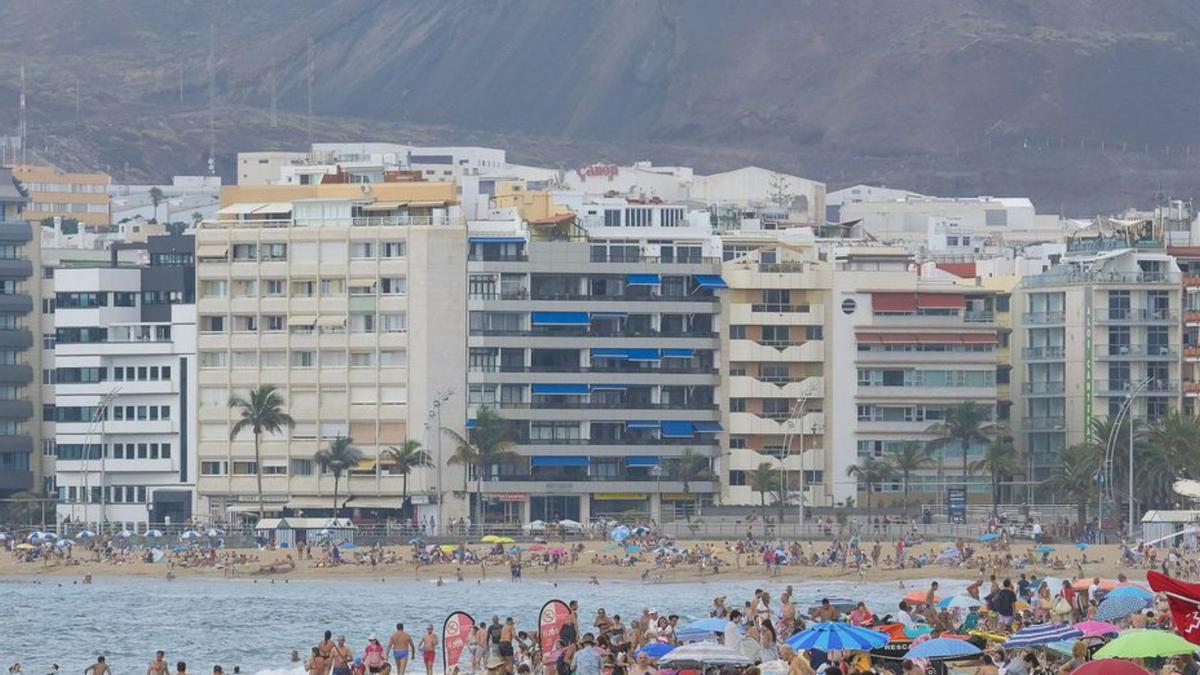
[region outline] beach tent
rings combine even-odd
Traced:
[[[1148,510],[1141,519],[1142,541],[1154,541],[1187,530],[1182,536],[1181,545],[1188,547],[1196,546],[1197,538],[1195,532],[1189,529],[1200,523],[1200,511],[1192,510]]]
[[[256,526],[256,534],[264,538],[274,541],[277,546],[290,548],[299,543],[317,543],[323,540],[328,540],[335,543],[343,541],[353,543],[358,528],[349,518],[301,517],[287,517],[285,518],[264,518]],[[327,534],[320,534],[325,530]]]

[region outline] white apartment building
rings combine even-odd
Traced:
[[[55,305],[54,402],[58,520],[95,526],[104,522],[145,529],[149,523],[181,523],[192,517],[195,458],[196,317],[193,301],[192,236],[160,237],[151,246],[150,266],[121,266],[110,263],[64,267],[54,270]]]
[[[984,245],[997,245],[1016,242],[1058,241],[1063,234],[1058,217],[1037,214],[1031,201],[1026,198],[1001,198],[989,196],[954,198],[915,195],[894,199],[852,201],[843,203],[838,212],[838,222],[860,221],[867,232],[880,241],[922,243],[943,250],[972,250]],[[968,239],[966,244],[961,243],[964,236]]]
[[[262,383],[279,387],[296,427],[262,439],[262,469],[265,511],[290,515],[331,513],[335,478],[319,466],[313,456],[337,437],[349,437],[365,458],[340,479],[338,508],[363,520],[393,518],[447,519],[466,515],[460,490],[464,468],[446,463],[454,449],[439,428],[465,432],[466,234],[453,183],[410,181],[396,183],[250,186],[224,187],[219,220],[204,222],[198,232],[197,265],[199,340],[199,512],[216,522],[257,516],[255,445],[249,432],[229,441],[235,414],[227,405],[231,394],[242,395]],[[436,468],[415,470],[407,479],[408,500],[404,499],[405,480],[387,459],[385,450],[409,439],[420,441],[436,463]]]

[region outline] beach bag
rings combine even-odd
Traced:
[[[1065,598],[1060,597],[1055,603],[1053,607],[1053,614],[1060,616],[1069,615],[1072,610],[1070,603],[1067,602]]]

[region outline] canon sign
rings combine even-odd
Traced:
[[[610,181],[620,174],[620,166],[613,164],[602,164],[599,163],[577,168],[576,173],[580,179],[585,179],[595,177],[607,177]]]

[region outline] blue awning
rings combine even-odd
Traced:
[[[623,384],[594,384],[590,386],[592,391],[603,390],[623,390],[627,389],[629,385]]]
[[[729,287],[720,275],[694,275],[694,279],[701,288],[726,289]]]
[[[628,274],[626,280],[628,285],[661,285],[661,276],[658,274]]]
[[[469,238],[469,244],[504,244],[525,243],[526,239],[522,237],[490,237],[477,236]]]
[[[589,464],[589,458],[585,456],[535,456],[531,458],[531,465],[535,467],[587,467]]]
[[[532,393],[535,395],[585,395],[589,393],[590,389],[587,384],[532,384]]]
[[[694,357],[695,349],[674,348],[665,348],[660,351],[663,358],[677,358],[690,359]]]
[[[661,424],[661,436],[664,438],[692,438],[694,435],[694,427],[692,422],[684,421],[663,421]]]
[[[626,466],[655,466],[660,464],[660,458],[657,456],[628,456],[626,459]]]
[[[722,426],[719,422],[703,421],[698,422],[694,422],[693,425],[695,432],[700,433],[718,433],[724,431]]]
[[[589,314],[585,312],[556,312],[545,311],[541,312],[533,312],[531,316],[532,324],[536,326],[588,326],[590,322]]]
[[[592,348],[590,351],[590,357],[593,359],[601,358],[616,359],[628,359],[629,357],[628,350],[611,348]]]
[[[592,318],[604,317],[615,318],[621,318],[629,316],[627,312],[603,311],[601,312],[592,312],[591,315]]]
[[[465,424],[465,429],[472,429],[476,428],[477,424],[477,419],[468,419]]]
[[[634,420],[625,422],[628,429],[659,429],[661,424],[657,421],[643,420]]]
[[[625,350],[628,354],[628,359],[632,361],[657,361],[661,359],[659,350],[655,349],[630,349]]]

